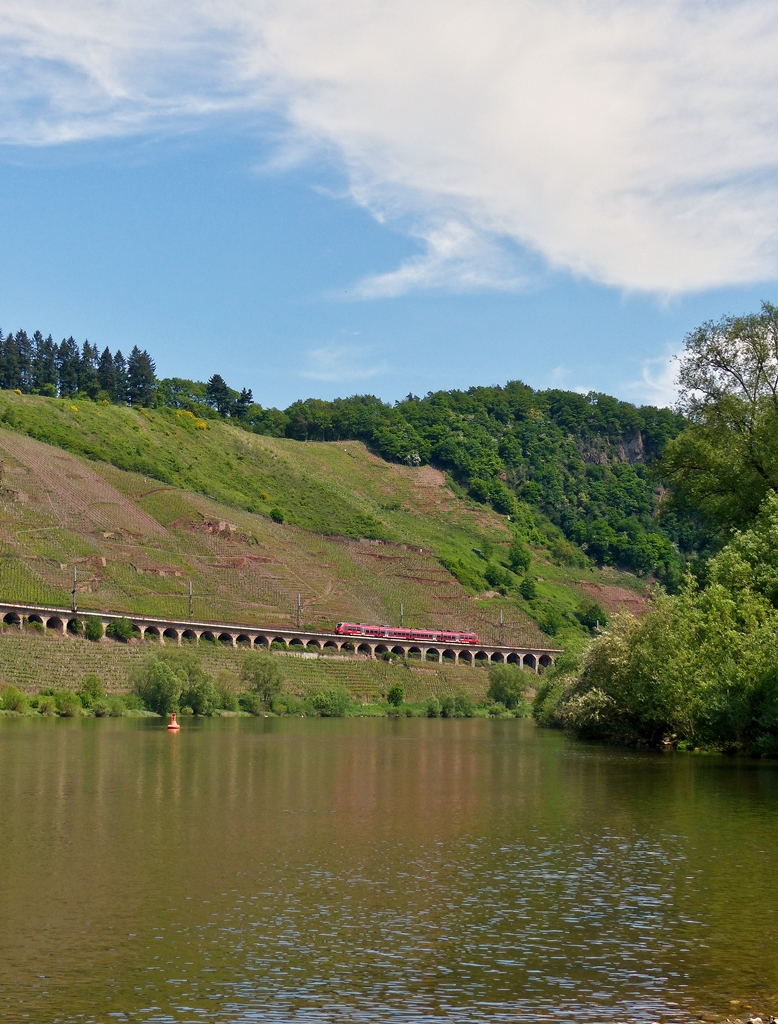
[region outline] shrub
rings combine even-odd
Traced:
[[[83,626],[82,621],[76,618],[68,621],[67,627],[67,631],[75,635],[80,635],[83,631]]]
[[[394,707],[398,707],[403,703],[404,695],[404,689],[401,682],[395,682],[390,688],[387,694],[387,702]]]
[[[240,678],[247,686],[249,690],[258,694],[263,702],[267,704],[282,691],[283,679],[281,670],[277,661],[271,655],[255,652],[251,652],[245,656],[242,666]]]
[[[323,717],[342,717],[346,714],[351,702],[348,694],[343,687],[328,687],[313,691],[308,695],[306,703],[312,712]]]
[[[2,695],[2,707],[6,710],[18,712],[22,713],[27,710],[28,704],[27,698],[17,687],[10,685],[4,691]]]
[[[592,600],[586,600],[581,603],[579,610],[575,613],[576,617],[581,624],[593,632],[598,626],[604,628],[607,624],[607,616],[600,604]]]
[[[466,694],[462,692],[455,694],[447,694],[442,697],[440,702],[441,710],[441,716],[445,718],[454,718],[473,717],[473,704],[471,698]]]
[[[48,716],[52,716],[57,714],[56,701],[52,695],[40,695],[37,701],[38,710],[41,715]]]
[[[519,585],[519,593],[525,600],[529,601],[534,600],[537,596],[537,589],[535,581],[531,576],[524,576]]]
[[[141,700],[146,709],[161,715],[165,715],[178,710],[183,681],[182,677],[175,673],[165,661],[152,657],[146,661],[135,676],[133,687],[136,694]]]
[[[508,558],[510,567],[514,572],[519,573],[526,572],[531,563],[531,556],[529,551],[523,541],[519,536],[515,536],[509,550]]]
[[[490,701],[504,705],[507,709],[513,709],[525,703],[524,693],[528,688],[527,673],[517,666],[506,664],[496,664],[489,671],[489,686],[487,695]]]
[[[454,717],[454,697],[450,694],[444,694],[440,700],[440,715],[444,718]]]
[[[54,698],[57,712],[61,717],[77,717],[81,714],[82,706],[77,694],[68,690],[62,690],[57,693]]]
[[[434,718],[440,717],[441,713],[441,705],[439,700],[435,696],[431,696],[427,699],[425,709],[427,717]]]
[[[239,696],[239,706],[245,711],[253,715],[259,715],[263,713],[265,706],[260,695],[255,692],[248,692]]]
[[[556,636],[559,631],[563,626],[565,621],[563,614],[553,604],[547,604],[543,609],[538,619],[539,624],[544,631],[550,636]]]
[[[106,630],[106,636],[121,642],[128,642],[135,634],[135,629],[129,619],[123,617],[110,622]]]
[[[290,694],[286,693],[272,699],[270,707],[273,713],[280,715],[299,715],[305,711],[305,705],[303,701]]]
[[[182,694],[180,699],[183,704],[191,708],[194,714],[202,716],[210,716],[219,705],[217,692],[213,684],[211,677],[202,672],[202,677],[195,680]]]
[[[279,523],[284,523],[284,514],[283,510],[278,507],[275,507],[270,510],[270,517],[274,522]]]
[[[77,693],[84,708],[91,710],[96,703],[104,698],[104,692],[101,680],[96,674],[90,673],[83,678],[81,685]]]
[[[86,619],[85,630],[85,635],[88,640],[95,641],[102,639],[103,635],[103,626],[101,620],[96,616],[90,616]]]
[[[237,674],[228,670],[220,670],[217,676],[215,685],[218,703],[218,707],[231,711],[239,711],[238,697],[239,681]]]

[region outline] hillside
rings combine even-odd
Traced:
[[[77,569],[79,607],[185,617],[189,580],[193,581],[195,617],[258,623],[294,623],[300,593],[303,625],[322,628],[344,619],[398,622],[402,605],[406,625],[474,628],[486,640],[498,641],[501,629],[507,643],[548,643],[537,623],[550,624],[552,632],[580,629],[572,613],[593,596],[604,606],[639,600],[640,582],[612,569],[558,564],[536,529],[529,538],[537,596],[528,601],[518,595],[515,576],[505,569],[514,524],[490,507],[456,495],[440,470],[387,463],[358,442],[305,442],[252,434],[219,419],[201,420],[178,409],[152,410],[24,395],[0,391],[0,457],[3,461],[0,502],[0,595],[6,600],[68,604],[74,565]],[[503,575],[499,594],[485,579],[496,566]]]

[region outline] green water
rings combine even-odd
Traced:
[[[174,737],[156,720],[16,720],[0,719],[0,1018],[17,1021],[430,1021],[673,1021],[733,1011],[778,1011],[778,765],[683,755],[643,754],[576,744],[517,720],[188,720]]]

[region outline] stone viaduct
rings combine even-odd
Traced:
[[[152,639],[162,644],[204,640],[234,647],[269,649],[272,644],[281,644],[291,652],[318,654],[340,652],[370,658],[390,653],[426,661],[467,664],[473,666],[501,663],[516,664],[537,672],[553,664],[559,649],[520,647],[485,644],[440,644],[341,636],[334,633],[282,628],[264,628],[225,624],[176,620],[128,614],[85,611],[74,612],[59,608],[0,602],[0,618],[5,627],[24,628],[25,624],[37,624],[37,628],[52,630],[64,635],[74,631],[75,623],[93,616],[101,620],[104,632],[112,621],[125,618],[130,621],[141,639]]]

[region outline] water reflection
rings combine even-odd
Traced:
[[[156,1021],[218,1020],[469,1021],[517,1020],[684,1020],[702,1008],[726,1012],[733,997],[766,1008],[778,986],[776,902],[778,775],[774,766],[683,756],[655,756],[576,745],[524,722],[393,720],[235,720],[187,722],[180,735],[170,737],[157,721],[32,721],[0,720],[0,959],[0,1013],[11,1019]]]

